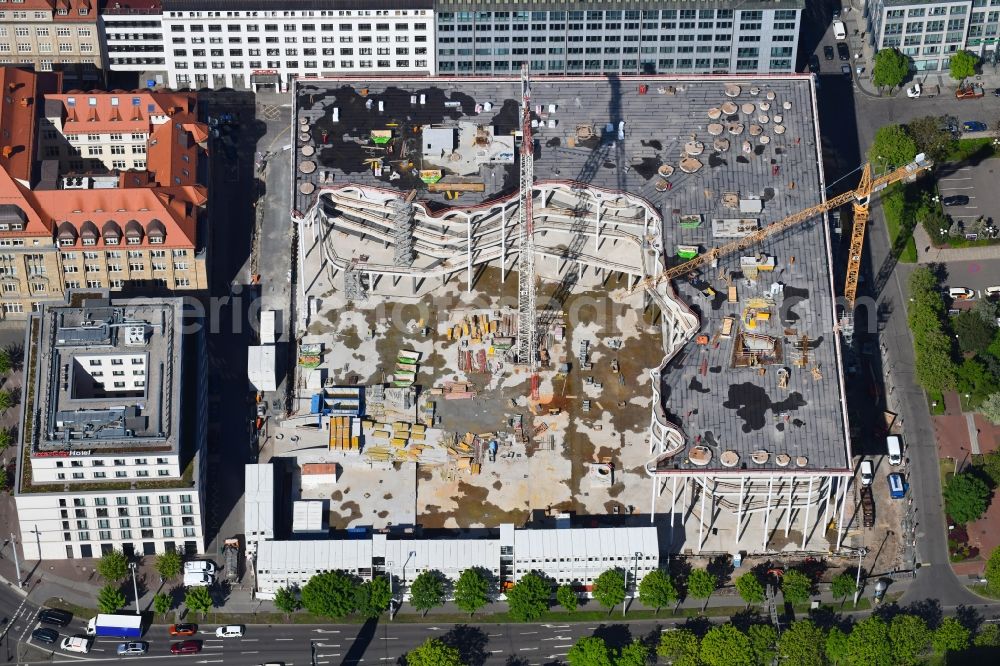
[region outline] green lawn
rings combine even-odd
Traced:
[[[895,249],[901,241],[899,236],[906,235],[905,244],[902,248],[899,255],[899,261],[905,263],[917,263],[917,251],[915,242],[912,236],[915,220],[903,221],[902,214],[906,209],[904,202],[906,193],[903,187],[892,187],[883,192],[882,210],[885,218],[891,246]]]
[[[928,409],[931,415],[943,415],[945,412],[945,406],[943,393],[939,392],[931,391],[927,393]]]
[[[961,139],[955,142],[951,150],[948,154],[946,161],[953,162],[957,162],[969,160],[975,158],[980,159],[984,159],[996,156],[996,151],[992,143],[994,139],[987,137],[985,138],[965,139]]]

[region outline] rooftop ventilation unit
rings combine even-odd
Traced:
[[[126,346],[145,346],[146,342],[145,326],[140,324],[141,325],[129,325],[125,327],[126,341]]]
[[[88,189],[87,177],[82,177],[71,176],[63,178],[62,189]]]

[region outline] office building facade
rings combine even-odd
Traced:
[[[98,8],[95,0],[22,0],[0,3],[0,65],[31,66],[37,71],[62,70],[67,80],[82,86],[100,86],[104,77],[104,64],[101,38],[98,27]]]

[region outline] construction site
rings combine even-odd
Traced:
[[[870,196],[851,192],[832,203],[825,200],[813,83],[809,77],[674,77],[528,78],[517,79],[300,81],[295,94],[292,161],[297,242],[297,322],[292,415],[275,425],[275,454],[299,461],[296,499],[325,502],[329,528],[485,528],[571,513],[586,524],[656,524],[675,553],[839,551],[848,532],[861,528],[850,486],[853,470],[838,331],[851,314],[836,310],[828,209]]]

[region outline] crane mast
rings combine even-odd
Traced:
[[[531,116],[529,74],[528,65],[524,63],[521,70],[522,138],[520,154],[518,231],[519,235],[518,280],[518,334],[517,363],[535,368],[537,354],[536,309],[536,299],[534,266],[535,258],[533,233],[532,192],[534,179],[533,166],[534,147],[531,129]]]

